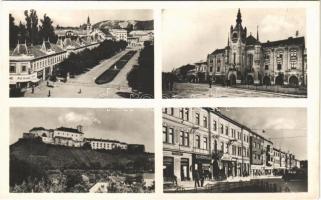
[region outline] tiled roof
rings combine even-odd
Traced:
[[[214,50],[211,54],[217,54],[224,53],[225,52],[225,48],[221,48],[223,49],[218,49]]]
[[[78,129],[64,127],[60,127],[55,130],[62,131],[75,133],[82,134],[84,133],[78,131]]]
[[[283,45],[304,45],[305,43],[305,39],[304,37],[300,37],[292,38],[294,37],[290,37],[287,39],[275,41],[269,41],[265,43],[262,43],[262,46],[265,47],[269,47]]]
[[[45,128],[41,127],[35,127],[33,128],[29,131],[34,131],[43,130],[47,130]]]
[[[253,45],[261,43],[251,35],[247,37],[246,40],[246,45]]]
[[[58,45],[47,42],[44,42],[48,44],[29,46],[28,46],[24,44],[18,44],[16,48],[12,51],[11,50],[10,56],[20,56],[25,55],[34,56],[34,58],[38,58],[47,56],[48,55],[47,52],[50,53],[60,53],[65,51],[59,46]],[[44,47],[46,48],[43,48]]]

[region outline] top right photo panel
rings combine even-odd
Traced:
[[[307,56],[308,52],[306,46],[306,8],[261,8],[243,8],[201,9],[162,9],[162,82],[163,98],[209,98],[232,97],[261,97],[284,98],[307,98]]]

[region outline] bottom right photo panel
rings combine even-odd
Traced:
[[[177,107],[163,108],[162,120],[163,130],[163,189],[164,193],[186,192],[191,193],[195,192],[214,193],[243,193],[296,192],[308,192],[307,128],[307,109],[302,107],[297,108],[287,107],[193,107],[186,108]]]

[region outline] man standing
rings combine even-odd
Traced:
[[[199,171],[197,170],[194,171],[194,177],[193,175],[194,179],[194,186],[196,190],[198,186],[199,187],[200,187],[199,178],[200,178]]]

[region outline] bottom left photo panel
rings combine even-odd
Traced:
[[[152,108],[77,108],[10,107],[10,182],[10,193],[30,193],[35,192],[44,193],[48,192],[67,193],[150,193],[155,192],[155,181],[154,177],[155,169],[154,144],[154,112]]]

